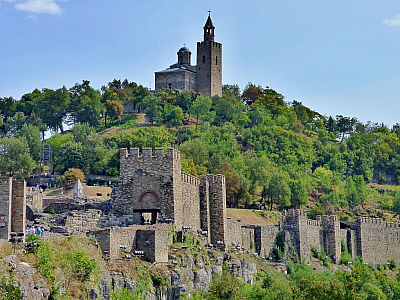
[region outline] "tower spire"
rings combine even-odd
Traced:
[[[206,22],[204,28],[203,26],[204,32],[204,41],[214,41],[214,30],[215,28],[211,19],[210,13],[211,13],[210,9],[208,12],[209,14]]]

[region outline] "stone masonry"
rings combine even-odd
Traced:
[[[228,219],[226,213],[225,176],[208,174],[197,178],[181,171],[180,152],[170,147],[166,152],[161,148],[143,148],[141,154],[138,148],[120,150],[121,160],[120,183],[114,186],[112,196],[112,208],[103,211],[99,210],[72,211],[63,218],[61,226],[72,232],[88,232],[96,237],[104,254],[108,253],[111,259],[116,259],[125,254],[134,255],[135,251],[143,251],[145,260],[153,262],[168,262],[168,248],[174,230],[180,237],[185,232],[198,236],[202,241],[216,245],[225,249],[231,248],[261,256],[267,257],[277,245],[284,245],[284,257],[295,257],[309,263],[311,250],[324,251],[335,263],[339,263],[342,252],[342,244],[346,245],[351,257],[361,256],[365,262],[375,264],[384,263],[393,258],[400,262],[400,223],[390,223],[378,218],[358,217],[355,222],[341,222],[337,216],[317,216],[316,220],[308,219],[305,211],[291,209],[283,213],[279,225],[250,225]],[[0,240],[10,240],[10,232],[24,232],[26,220],[26,182],[6,177],[0,177]]]
[[[16,180],[9,177],[0,177],[0,239],[4,239],[8,240],[10,237],[10,232],[25,232],[26,216],[26,197],[25,193],[26,185],[25,181],[21,180]]]
[[[222,96],[222,44],[215,41],[215,27],[209,15],[203,28],[203,41],[197,42],[197,52],[196,65],[191,65],[191,51],[185,46],[179,49],[177,53],[178,57],[178,61],[165,70],[155,72],[155,91],[164,88],[192,91],[195,91],[209,97],[216,95]]]
[[[225,179],[224,175],[207,175],[197,178],[181,171],[180,152],[170,147],[165,154],[163,148],[155,148],[154,155],[151,148],[143,148],[141,156],[137,147],[129,150],[125,149],[120,149],[120,183],[113,188],[112,198],[113,208],[111,219],[116,216],[127,221],[126,225],[141,224],[145,222],[144,214],[151,215],[149,222],[153,224],[160,220],[174,224],[176,232],[188,229],[195,231],[206,231],[211,243],[225,242],[227,233],[226,226],[226,200]]]

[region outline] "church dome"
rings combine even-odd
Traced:
[[[181,53],[191,53],[191,51],[185,46],[183,47],[181,47],[178,52],[178,54]]]

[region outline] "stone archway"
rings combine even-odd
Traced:
[[[157,193],[151,190],[148,190],[144,192],[139,196],[139,198],[138,202],[142,202],[146,195],[150,194],[150,195],[154,196],[155,200],[158,202],[160,202],[159,195],[158,197]]]

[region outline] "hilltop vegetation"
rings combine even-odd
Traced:
[[[56,133],[46,141],[52,146],[54,158],[53,170],[62,173],[71,168],[79,168],[86,174],[94,174],[116,176],[119,171],[119,158],[118,149],[122,147],[174,147],[180,150],[182,158],[182,167],[185,172],[198,176],[208,173],[223,173],[227,179],[227,199],[229,207],[240,208],[247,207],[254,202],[259,202],[266,209],[307,206],[312,217],[317,214],[336,213],[346,219],[358,214],[369,214],[392,219],[393,215],[387,212],[400,213],[400,195],[397,190],[400,172],[399,148],[400,124],[390,129],[383,124],[363,123],[354,118],[342,116],[324,116],[296,101],[286,102],[283,95],[274,90],[249,83],[242,92],[237,85],[224,85],[222,97],[204,97],[192,92],[181,92],[173,90],[162,90],[154,94],[133,82],[114,80],[99,91],[93,89],[88,80],[69,88],[35,90],[17,100],[10,97],[0,98],[0,125],[1,143],[4,149],[0,156],[0,173],[22,177],[27,176],[38,165],[40,140],[46,130]],[[136,114],[123,115],[123,106],[128,104],[136,112],[145,113],[147,122],[138,121]],[[74,125],[71,130],[64,131],[64,123]],[[383,188],[374,184],[390,186]]]

